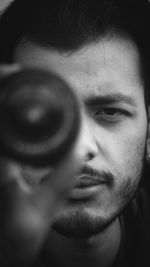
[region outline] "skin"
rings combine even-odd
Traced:
[[[31,266],[39,254],[49,230],[49,226],[50,226],[56,213],[62,208],[68,195],[69,191],[74,185],[74,176],[79,172],[81,165],[83,154],[78,145],[78,138],[76,138],[67,152],[57,166],[47,166],[47,168],[28,166],[23,165],[20,161],[16,160],[12,157],[6,157],[2,152],[0,159],[0,171],[1,175],[0,184],[1,221],[0,235],[1,237],[0,249],[1,253],[0,260],[0,266]],[[17,64],[5,65],[0,66],[0,75],[1,79],[19,71],[21,66]],[[29,171],[32,179],[28,179]],[[40,183],[41,179],[42,176],[42,183]]]
[[[48,247],[54,254],[59,255],[60,262],[74,266],[78,261],[78,266],[101,266],[110,266],[117,254],[119,250],[121,239],[121,230],[119,218],[120,213],[134,195],[138,187],[141,177],[145,153],[147,130],[147,117],[144,99],[144,87],[140,73],[140,57],[137,49],[135,45],[130,39],[119,36],[109,37],[107,36],[96,43],[92,43],[73,53],[63,53],[39,46],[30,42],[18,45],[14,55],[14,60],[22,64],[45,68],[54,71],[64,78],[71,86],[75,92],[79,100],[81,113],[81,124],[80,147],[84,153],[84,164],[91,169],[96,169],[100,175],[104,172],[108,174],[104,184],[98,185],[91,198],[77,201],[70,201],[74,195],[74,191],[70,191],[70,198],[62,211],[56,218],[54,224],[54,228],[56,232],[52,230],[51,237]],[[38,180],[38,184],[42,181],[42,177]],[[81,177],[74,177],[77,181]],[[32,177],[28,180],[32,181]]]

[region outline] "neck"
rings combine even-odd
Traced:
[[[50,237],[50,241],[47,247],[47,254],[49,250],[50,251],[57,263],[57,266],[69,266],[73,267],[77,266],[79,267],[83,266],[90,267],[111,267],[114,262],[116,258],[119,251],[121,240],[121,231],[120,222],[118,218],[113,224],[108,227],[105,231],[87,240],[75,240],[69,239],[53,231],[51,232]]]

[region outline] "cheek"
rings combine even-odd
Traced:
[[[114,149],[116,157],[114,155],[114,160],[115,162],[113,166],[117,166],[115,168],[116,177],[122,176],[122,179],[126,179],[128,177],[132,178],[132,180],[136,179],[136,177],[139,177],[139,173],[141,173],[141,170],[143,166],[143,160],[145,155],[146,135],[146,131],[145,133],[137,134],[128,135],[125,137],[119,140],[115,145]]]
[[[130,136],[126,136],[126,138],[118,140],[114,146],[114,148],[115,152],[111,155],[111,163],[109,163],[109,169],[113,174],[115,178],[112,192],[111,201],[112,209],[117,207],[116,206],[116,202],[118,206],[122,207],[131,199],[138,187],[141,177],[143,165],[143,161],[145,154],[145,149],[146,133],[144,134],[138,135],[134,134],[131,139],[131,134]],[[110,205],[110,203],[107,204]]]

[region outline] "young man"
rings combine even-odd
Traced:
[[[1,45],[1,62],[11,63],[16,62],[27,67],[32,66],[55,72],[68,82],[78,97],[80,103],[81,119],[81,139],[80,148],[84,153],[84,166],[80,174],[74,178],[77,182],[76,186],[71,190],[65,207],[56,217],[47,237],[43,251],[35,265],[44,266],[78,267],[85,266],[89,267],[128,266],[149,266],[150,225],[149,186],[147,164],[149,153],[148,106],[150,43],[149,33],[150,21],[150,9],[148,1],[144,0],[139,1],[129,0],[124,1],[110,0],[63,0],[59,1],[33,0],[16,0],[3,16],[0,23]],[[33,173],[23,167],[22,175],[32,183]],[[41,176],[37,183],[41,183],[45,177]]]

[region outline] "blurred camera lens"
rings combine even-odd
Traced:
[[[79,132],[80,118],[77,99],[70,88],[67,83],[55,74],[44,70],[31,68],[29,69],[23,69],[8,76],[0,80],[0,151],[1,155],[7,156],[24,163],[36,166],[43,166],[54,165],[63,159],[71,148],[75,141]]]

